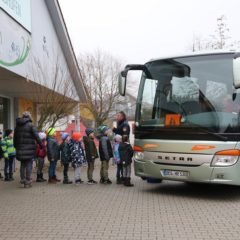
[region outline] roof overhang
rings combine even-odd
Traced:
[[[53,23],[63,52],[73,81],[80,100],[82,102],[86,102],[86,94],[83,86],[81,74],[78,64],[76,56],[74,52],[73,48],[67,28],[64,19],[58,0],[45,0],[48,9]]]

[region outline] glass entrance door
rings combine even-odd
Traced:
[[[4,130],[8,128],[9,128],[10,120],[10,100],[6,98],[0,97],[0,130]]]

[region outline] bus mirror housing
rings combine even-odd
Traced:
[[[233,60],[233,74],[234,82],[234,86],[236,89],[240,88],[240,54],[236,54],[236,55]]]
[[[121,96],[125,96],[126,92],[126,76],[122,76],[125,75],[121,73],[123,73],[122,71],[119,75],[118,84],[119,89],[119,93]]]
[[[126,88],[127,80],[128,71],[132,70],[136,70],[143,71],[147,77],[147,78],[152,79],[152,77],[149,71],[145,65],[137,64],[130,64],[132,65],[127,65],[123,71],[119,74],[118,84],[119,88],[119,91],[120,95],[125,96],[126,92]]]

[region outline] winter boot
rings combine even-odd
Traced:
[[[43,178],[43,172],[42,174],[41,172],[40,177],[42,181],[43,182],[47,181],[47,180]]]
[[[27,179],[24,183],[24,188],[31,188],[32,186],[32,182],[31,181],[27,181]]]
[[[9,181],[14,181],[13,174],[14,173],[9,173]]]
[[[72,181],[69,180],[68,177],[65,177],[63,181],[63,184],[72,184]]]
[[[122,181],[120,177],[118,177],[116,183],[117,184],[122,184]]]
[[[9,174],[5,174],[4,182],[5,181],[10,181]]]
[[[48,183],[51,184],[56,184],[57,183],[55,179],[53,177],[49,177]]]
[[[0,174],[0,179],[3,179],[3,177],[1,173]]]
[[[126,178],[125,184],[124,185],[128,187],[133,187],[135,185],[131,184],[131,178]]]
[[[56,178],[58,177],[55,175],[54,174],[53,179],[57,182],[61,182],[61,180]]]
[[[124,184],[124,180],[125,178],[123,176],[119,179],[121,179],[121,184]]]
[[[37,174],[37,177],[36,182],[43,182],[43,180],[41,178],[40,174]]]

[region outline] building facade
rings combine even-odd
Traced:
[[[57,0],[0,0],[0,99],[0,130],[14,127],[15,123],[15,119],[25,111],[31,112],[35,123],[39,117],[38,108],[44,103],[42,95],[41,100],[36,96],[42,94],[53,94],[60,95],[67,94],[69,99],[77,101],[84,101],[85,95],[82,85],[80,74],[76,58],[69,36],[59,4]],[[69,91],[64,93],[65,88],[63,84],[59,84],[59,79],[63,79],[63,75],[68,81]],[[78,112],[75,120],[79,119]],[[61,85],[56,88],[56,84]]]

